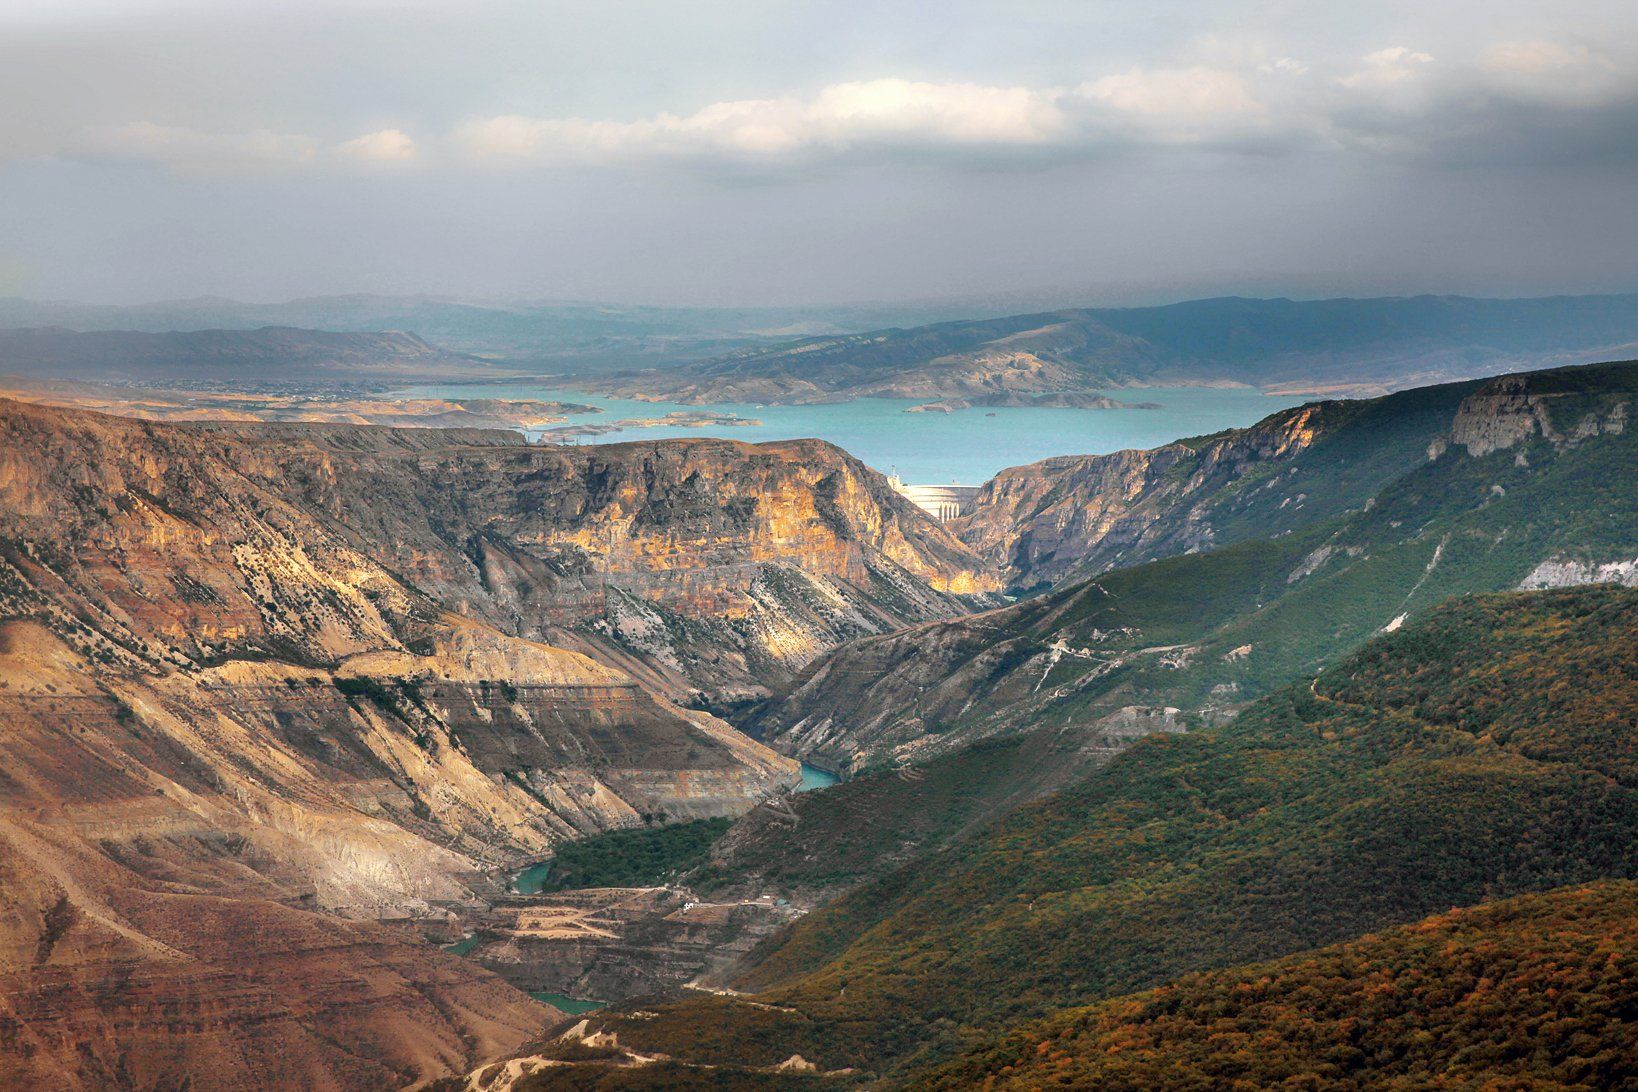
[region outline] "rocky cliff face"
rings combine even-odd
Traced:
[[[1011,587],[1034,588],[1142,562],[1290,531],[1364,503],[1381,485],[1424,459],[1426,446],[1448,433],[1465,395],[1481,387],[1474,383],[1418,390],[1362,402],[1318,402],[1279,412],[1252,426],[1149,450],[1130,450],[1095,456],[1066,456],[1004,471],[989,481],[950,529],[986,561],[1002,570]]]
[[[503,442],[497,435],[463,434],[412,446],[384,445],[372,430],[308,431],[252,427],[226,430],[255,453],[257,477],[344,528],[349,542],[440,601],[511,632],[565,644],[621,667],[673,697],[729,701],[762,695],[840,641],[970,609],[1000,583],[963,545],[888,487],[881,477],[833,446],[814,440],[752,445],[708,439],[582,447],[537,447]]]
[[[1611,398],[1608,388],[1570,370],[1545,377],[1533,375],[1504,376],[1487,382],[1461,402],[1452,425],[1450,443],[1464,447],[1471,456],[1482,456],[1517,446],[1538,436],[1559,447],[1598,436],[1621,434],[1629,421],[1630,401],[1621,397]],[[1638,365],[1613,365],[1606,369],[1630,384],[1638,385]]]

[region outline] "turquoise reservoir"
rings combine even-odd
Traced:
[[[546,861],[528,867],[519,872],[513,882],[513,890],[519,894],[532,895],[539,894],[543,890],[545,882],[551,871],[551,861]]]
[[[831,441],[884,474],[896,469],[902,480],[918,484],[981,484],[1002,469],[1058,455],[1099,454],[1127,448],[1150,448],[1178,439],[1251,424],[1278,410],[1303,402],[1302,398],[1266,395],[1248,388],[1156,388],[1104,391],[1118,401],[1158,403],[1159,409],[1085,409],[1025,407],[971,408],[948,413],[906,413],[917,401],[871,398],[827,405],[677,404],[612,398],[525,382],[514,383],[425,385],[394,392],[399,397],[534,399],[597,405],[603,412],[568,417],[566,425],[613,423],[625,420],[656,420],[671,412],[724,414],[761,423],[752,425],[626,427],[582,442],[607,443],[680,437],[715,436],[750,442],[812,437]]]
[[[835,775],[807,764],[803,763],[801,767],[801,782],[797,787],[796,791],[803,792],[826,788],[840,783],[841,779]]]
[[[531,991],[531,996],[538,1000],[551,1005],[570,1015],[578,1015],[594,1011],[606,1006],[607,1002],[601,1001],[571,998],[564,995],[539,991]]]

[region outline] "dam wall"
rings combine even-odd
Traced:
[[[889,485],[941,523],[955,519],[979,492],[979,486],[965,486],[952,483],[948,485],[925,485],[905,483],[895,475],[889,478]]]

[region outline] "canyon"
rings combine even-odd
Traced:
[[[419,434],[409,440],[361,439],[357,432],[223,426],[217,431],[258,452],[260,480],[341,525],[355,546],[449,606],[512,632],[585,652],[673,698],[722,704],[762,697],[822,652],[849,638],[998,603],[999,580],[969,550],[857,460],[821,440],[752,445],[711,438],[579,447],[527,445],[515,434]]]
[[[1447,595],[1539,585],[1542,571],[1623,571],[1638,533],[1620,483],[1633,459],[1634,432],[1625,426],[1638,383],[1638,367],[1629,362],[1528,374],[1414,391],[1358,403],[1322,403],[1283,412],[1249,429],[1145,453],[1052,461],[997,477],[952,526],[1017,581],[1045,583],[1043,593],[1001,608],[850,642],[811,664],[788,690],[756,711],[751,728],[780,749],[846,772],[922,761],[994,735],[1046,726],[1094,742],[1113,734],[1172,731],[1225,719],[1256,696]]]
[[[0,400],[0,836],[7,848],[0,899],[0,1054],[68,1087],[141,1086],[208,1071],[221,1087],[252,1087],[279,1063],[305,1084],[368,1089],[478,1070],[569,1021],[529,992],[622,1001],[689,988],[707,1007],[815,915],[972,838],[1012,813],[1084,783],[1144,741],[1216,728],[1267,694],[1452,595],[1603,580],[1631,583],[1633,528],[1620,492],[1636,434],[1627,427],[1638,366],[1626,363],[1479,380],[1282,411],[1253,426],[1144,451],[1057,459],[1003,472],[941,524],[848,454],[819,440],[749,444],[706,438],[580,447],[528,443],[514,431],[255,421],[156,422]],[[570,841],[703,819],[736,820],[703,863],[647,886],[517,894],[508,877]],[[850,776],[840,787],[794,796],[801,759]]]
[[[425,943],[426,926],[485,912],[502,893],[505,873],[571,839],[604,830],[741,813],[799,782],[798,764],[669,694],[741,693],[767,664],[790,670],[843,634],[955,610],[994,583],[966,550],[873,474],[827,445],[675,442],[597,451],[529,447],[511,432],[260,424],[173,425],[0,401],[0,771],[0,835],[8,844],[0,1052],[70,1088],[152,1083],[210,1071],[219,1087],[255,1086],[281,1056],[304,1083],[365,1088],[429,1078],[514,1047],[555,1015],[496,976]],[[610,616],[703,622],[677,639],[641,643]]]
[[[1222,725],[1144,740],[1060,792],[1017,808],[963,839],[859,886],[756,950],[723,992],[686,994],[590,1015],[584,1023],[519,1053],[513,1074],[573,1066],[543,1087],[572,1088],[604,1080],[628,1087],[797,1087],[773,1077],[794,1068],[889,1088],[1082,1086],[1147,1087],[1244,1079],[1326,1084],[1375,1066],[1431,1081],[1458,1065],[1478,1073],[1554,1073],[1587,1088],[1622,1084],[1630,1073],[1631,977],[1620,939],[1631,931],[1631,882],[1638,868],[1630,834],[1638,820],[1634,590],[1585,586],[1570,590],[1457,597],[1277,691]],[[1528,937],[1539,925],[1581,934],[1536,965]],[[1546,1054],[1533,1028],[1551,1011],[1566,1032]],[[1081,1040],[1071,1028],[1089,1014],[1101,1017],[1098,1041]],[[1451,907],[1482,928],[1455,944]],[[1400,950],[1378,962],[1359,949],[1387,941]],[[1319,1040],[1306,1037],[1319,1018],[1345,1024]],[[1620,892],[1603,921],[1592,900]],[[488,1088],[542,1087],[502,1078]],[[1176,1019],[1175,1037],[1150,1034]]]

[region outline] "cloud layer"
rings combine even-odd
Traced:
[[[185,170],[265,166],[300,167],[427,164],[448,168],[514,168],[543,162],[583,165],[677,163],[736,170],[785,170],[865,161],[934,159],[988,168],[1177,150],[1260,155],[1301,150],[1325,150],[1449,163],[1627,161],[1638,157],[1638,71],[1585,44],[1547,40],[1499,41],[1466,60],[1448,61],[1412,44],[1377,45],[1348,62],[1325,65],[1295,57],[1242,56],[1236,64],[1196,63],[1127,68],[1091,76],[1073,85],[1043,87],[883,78],[833,83],[810,93],[725,101],[631,120],[506,113],[475,117],[449,128],[417,135],[396,126],[337,140],[264,128],[240,133],[203,132],[150,119],[88,130],[54,150],[58,156],[152,162]]]

